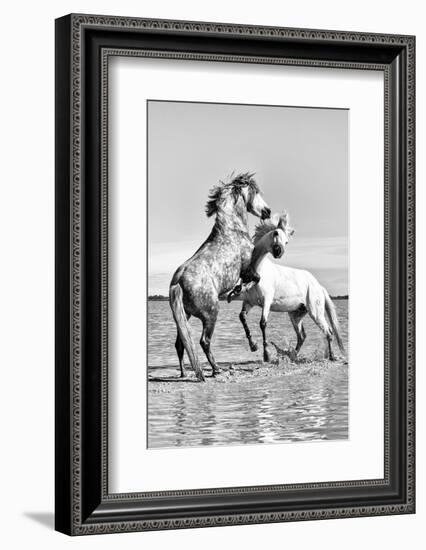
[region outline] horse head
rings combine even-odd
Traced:
[[[248,173],[243,173],[235,177],[228,183],[222,182],[211,190],[206,207],[206,212],[208,217],[218,213],[236,215],[245,220],[247,211],[262,220],[269,218],[271,214],[271,210],[263,198],[259,187],[252,174]]]
[[[281,258],[289,241],[290,237],[294,234],[294,229],[289,224],[289,217],[287,213],[275,214],[268,220],[264,221],[256,226],[255,231],[254,240],[255,248],[261,248],[266,252],[270,252],[276,259]]]

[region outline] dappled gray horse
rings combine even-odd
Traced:
[[[183,357],[185,349],[198,379],[204,381],[204,377],[189,327],[188,320],[192,315],[200,319],[203,327],[200,343],[212,368],[213,377],[220,371],[209,347],[219,312],[219,297],[229,292],[239,279],[240,273],[249,263],[253,246],[248,229],[248,212],[262,219],[268,218],[271,212],[261,195],[260,190],[252,174],[246,173],[237,176],[228,183],[220,183],[211,190],[206,207],[207,216],[216,216],[215,223],[209,236],[193,256],[178,268],[172,279],[169,292],[170,304],[177,327],[176,351],[178,355],[181,372],[181,377],[186,376]]]

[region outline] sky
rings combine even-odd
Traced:
[[[149,295],[158,294],[168,295],[168,288],[172,276],[177,267],[193,254],[210,232],[215,219],[206,217],[204,208],[210,189],[221,180],[227,181],[232,173],[253,172],[265,199],[273,212],[288,211],[292,225],[296,231],[279,263],[290,266],[309,270],[332,295],[348,294],[348,225],[349,221],[348,136],[349,110],[333,109],[159,101],[149,100],[148,105],[148,235]],[[258,220],[250,215],[251,230]]]

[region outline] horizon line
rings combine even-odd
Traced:
[[[153,294],[147,296],[148,301],[169,301],[169,296],[161,294]],[[349,299],[349,294],[339,294],[337,295],[330,295],[331,300],[332,299]],[[226,299],[225,295],[223,298],[219,298],[219,300],[224,300]],[[238,300],[238,298],[234,298],[234,300]]]

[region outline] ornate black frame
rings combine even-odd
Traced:
[[[154,20],[72,14],[56,20],[56,445],[56,529],[72,535],[345,517],[414,513],[415,472],[414,451],[414,273],[415,37],[163,20]],[[385,474],[383,479],[326,483],[123,494],[109,494],[107,483],[107,169],[107,83],[108,57],[112,55],[122,55],[237,62],[288,64],[383,71],[385,80],[385,384]]]

